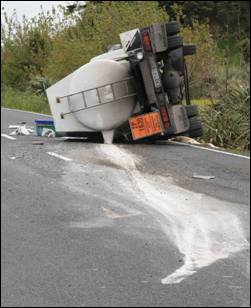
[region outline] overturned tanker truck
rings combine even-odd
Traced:
[[[69,136],[101,137],[106,144],[117,140],[135,142],[139,140],[152,140],[167,139],[180,135],[185,135],[191,137],[200,137],[203,133],[202,123],[199,119],[197,106],[190,104],[188,75],[185,60],[186,56],[195,54],[197,48],[192,44],[183,44],[183,39],[179,34],[181,25],[177,22],[155,24],[141,29],[136,29],[120,34],[121,44],[113,45],[107,52],[92,59],[86,64],[47,89],[47,95],[57,132]]]

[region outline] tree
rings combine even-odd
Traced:
[[[119,43],[119,34],[128,30],[154,23],[168,20],[168,16],[164,10],[158,6],[158,2],[150,1],[91,1],[86,3],[86,6],[77,19],[74,25],[64,29],[57,34],[53,42],[52,52],[46,70],[46,74],[53,79],[60,79],[73,71],[73,70],[86,63],[93,57],[106,51],[108,45]]]
[[[223,33],[228,31],[239,38],[245,36],[249,37],[250,27],[250,1],[158,1],[160,6],[165,8],[167,12],[172,19],[176,19],[177,15],[177,8],[182,11],[182,22],[186,25],[192,25],[192,21],[195,19],[201,22],[209,21],[210,25],[219,25]]]
[[[5,25],[2,24],[1,47],[1,68],[2,82],[19,88],[24,89],[32,78],[38,75],[43,76],[43,71],[48,59],[51,47],[51,39],[50,32],[51,28],[52,16],[41,13],[37,18],[33,18],[30,22],[24,16],[22,22],[19,22],[15,13],[9,18],[5,14]]]

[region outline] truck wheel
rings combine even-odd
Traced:
[[[166,24],[166,31],[168,36],[170,35],[174,35],[180,32],[180,24],[178,22],[174,21],[172,22],[170,22]]]
[[[183,55],[185,56],[190,55],[194,55],[196,52],[196,46],[193,44],[186,44],[184,45],[183,46]]]
[[[190,128],[188,132],[189,137],[193,138],[194,137],[201,137],[203,134],[203,127],[201,121],[196,117],[191,117],[189,118]]]
[[[183,44],[183,40],[181,36],[175,35],[167,38],[168,44],[168,50],[170,50],[178,48],[182,46]]]
[[[202,129],[192,130],[194,131],[189,131],[188,137],[189,136],[191,138],[202,137],[203,135],[203,129],[201,128]]]
[[[190,129],[188,129],[192,131],[193,130],[202,129],[202,124],[200,120],[196,117],[191,117],[190,119],[189,117]]]
[[[186,106],[187,115],[189,118],[195,116],[199,115],[198,114],[198,106],[196,105],[186,105],[185,108]]]

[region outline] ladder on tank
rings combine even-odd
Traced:
[[[97,87],[92,88],[71,94],[59,97],[56,97],[56,102],[61,103],[65,98],[67,101],[69,106],[70,112],[61,113],[60,115],[62,119],[67,115],[92,108],[102,105],[114,103],[130,97],[138,96],[134,86],[135,80],[133,76],[130,76],[119,81],[111,83]]]

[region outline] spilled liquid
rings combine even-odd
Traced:
[[[165,177],[142,174],[137,170],[136,165],[139,159],[129,152],[115,145],[101,145],[99,149],[103,158],[123,168],[129,177],[133,186],[125,182],[125,179],[118,178],[121,189],[125,190],[135,198],[140,196],[146,206],[161,214],[161,218],[160,222],[164,232],[184,256],[183,261],[183,265],[172,273],[168,273],[166,277],[161,279],[162,284],[170,284],[179,283],[199,270],[214,263],[218,260],[226,258],[249,247],[249,243],[246,239],[239,219],[231,210],[233,204],[210,197],[205,195],[192,192],[177,186]]]

